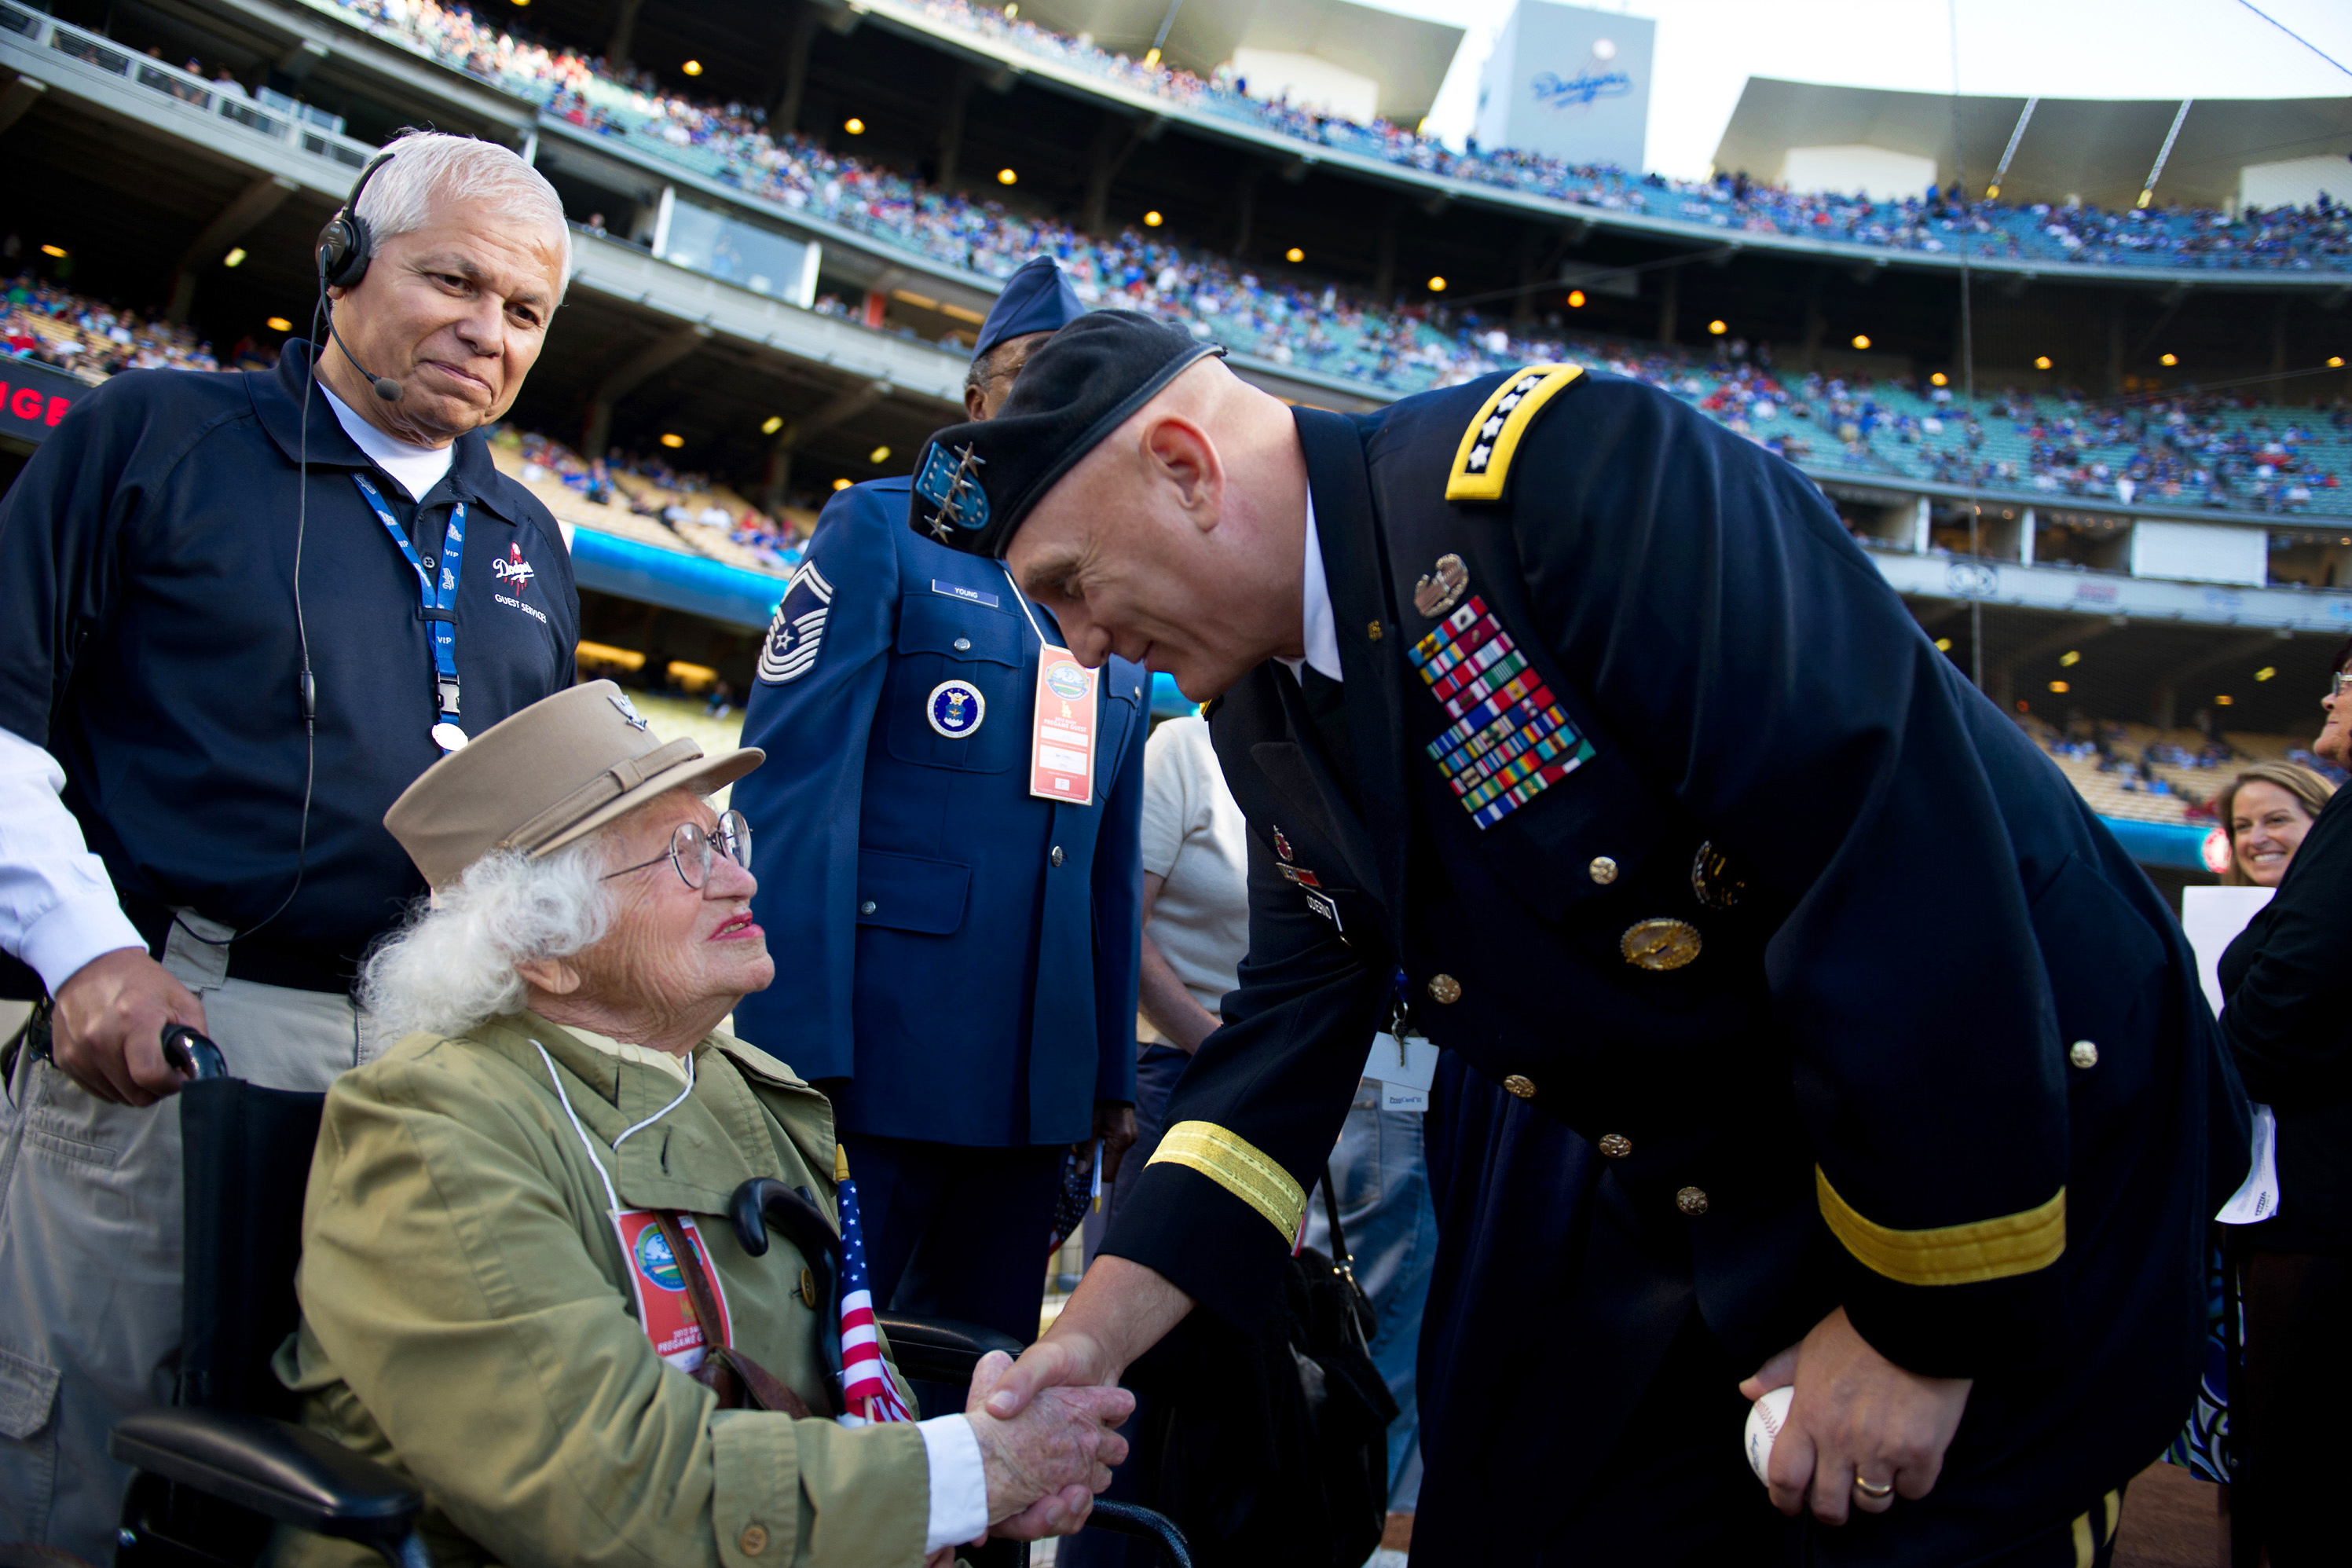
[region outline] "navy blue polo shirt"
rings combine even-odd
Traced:
[[[433,654],[415,574],[352,480],[365,471],[401,512],[423,555],[436,554],[453,505],[467,506],[455,622],[464,728],[474,734],[572,682],[580,610],[569,554],[553,517],[519,484],[496,471],[480,434],[458,439],[449,473],[413,508],[342,431],[323,395],[310,396],[301,605],[317,691],[315,778],[302,850],[307,754],[293,577],[308,344],[293,342],[271,373],[126,372],[79,401],[0,501],[0,726],[52,752],[67,775],[64,798],[159,954],[171,908],[188,908],[241,931],[265,920],[301,880],[285,911],[231,948],[230,973],[274,984],[341,989],[368,942],[391,925],[424,884],[381,820],[396,795],[442,754],[428,732],[438,717]]]

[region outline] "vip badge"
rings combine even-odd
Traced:
[[[965,679],[949,679],[933,688],[926,702],[926,719],[937,733],[950,739],[966,739],[979,730],[985,714],[985,699],[976,687]]]

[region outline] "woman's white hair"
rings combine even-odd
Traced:
[[[507,850],[488,855],[469,867],[459,882],[418,903],[402,928],[380,941],[362,963],[358,996],[384,1040],[394,1040],[418,1031],[454,1037],[489,1018],[521,1009],[527,991],[515,965],[533,960],[570,958],[604,936],[613,914],[612,898],[601,879],[609,861],[610,828],[538,859]]]
[[[358,212],[375,244],[426,226],[436,205],[453,203],[480,204],[510,222],[542,229],[556,248],[558,263],[557,297],[559,303],[572,274],[572,236],[559,195],[546,179],[517,153],[493,142],[442,132],[410,131],[395,138],[383,152],[390,156],[362,191]]]

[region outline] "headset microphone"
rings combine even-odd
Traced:
[[[328,331],[335,345],[360,374],[370,382],[375,395],[385,402],[397,402],[403,397],[404,390],[399,383],[392,378],[375,376],[358,362],[334,327],[331,307],[327,315]]]

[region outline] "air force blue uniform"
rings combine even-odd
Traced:
[[[1261,665],[1212,710],[1215,749],[1251,826],[1251,946],[1236,991],[1169,1109],[1170,1131],[1106,1241],[1226,1316],[1254,1321],[1346,1110],[1371,1036],[1399,1010],[1444,1051],[1427,1134],[1442,1234],[1420,1367],[1425,1458],[1415,1565],[1622,1561],[1945,1564],[2105,1562],[2121,1487],[2162,1448],[2190,1406],[2201,1352],[2205,1219],[2245,1169],[2245,1107],[2168,910],[2054,768],[1934,649],[1807,480],[1658,392],[1615,378],[1538,367],[1414,398],[1361,418],[1297,411],[1344,679]],[[1780,1521],[1740,1461],[1738,1380],[1841,1305],[1876,1349],[1918,1373],[1976,1380],[1935,1492],[1833,1531]]]
[[[745,743],[766,748],[771,763],[738,785],[732,802],[756,827],[757,912],[779,963],[776,985],[738,1008],[738,1031],[828,1089],[858,1177],[877,1296],[886,1300],[919,1242],[908,1214],[946,1173],[999,1172],[973,1222],[1012,1227],[996,1258],[967,1233],[969,1258],[948,1271],[1010,1270],[1025,1294],[1024,1338],[1032,1337],[1060,1149],[1091,1137],[1097,1102],[1132,1102],[1141,899],[1139,824],[1149,676],[1119,660],[1100,675],[1094,797],[1082,805],[1030,796],[1032,718],[1044,633],[1059,636],[1050,616],[1023,605],[998,565],[917,538],[908,531],[908,482],[901,478],[856,486],[831,500],[772,628],[746,711]],[[922,1306],[987,1321],[956,1288]],[[1009,1170],[977,1152],[1020,1149]]]

